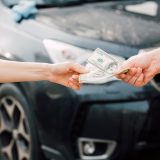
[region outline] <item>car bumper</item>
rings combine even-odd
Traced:
[[[101,147],[104,149],[101,145],[94,154],[89,155],[83,154],[83,144],[80,144],[80,139],[87,139],[105,141],[112,141],[116,143],[116,146],[112,152],[111,156],[118,155],[128,151],[132,145],[129,144],[137,143],[136,142],[144,124],[148,112],[149,106],[148,102],[146,99],[143,88],[135,88],[125,84],[121,82],[117,82],[106,85],[84,85],[80,91],[73,91],[61,86],[57,85],[55,87],[52,83],[52,87],[47,85],[45,87],[41,85],[42,90],[41,91],[37,98],[39,100],[38,105],[40,127],[41,132],[40,135],[42,142],[40,142],[44,145],[62,152],[69,159],[81,158],[84,159],[84,156],[88,156],[91,160],[100,160],[95,157],[104,157],[108,150],[101,151]],[[97,153],[103,154],[101,156],[95,154]],[[45,113],[44,110],[44,104],[45,106]],[[66,147],[64,150],[64,145]],[[69,157],[72,155],[74,157]],[[80,145],[82,146],[80,149]]]

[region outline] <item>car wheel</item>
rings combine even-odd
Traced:
[[[5,84],[0,87],[0,137],[1,155],[3,160],[37,160],[41,159],[37,156],[39,155],[38,150],[39,152],[38,142],[35,124],[34,121],[30,107],[27,102],[25,98],[21,92],[15,85],[9,84]]]

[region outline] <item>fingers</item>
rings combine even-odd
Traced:
[[[136,67],[135,66],[135,56],[132,57],[123,63],[121,67],[120,67],[118,72],[116,73],[121,73],[122,71],[132,68]]]
[[[80,90],[80,86],[81,85],[77,84],[74,83],[70,81],[69,80],[68,84],[67,88],[68,87],[75,90]]]
[[[124,74],[120,74],[116,75],[117,78],[122,80],[126,78],[125,77],[128,75]]]
[[[122,80],[126,82],[127,82],[135,75],[137,71],[136,72],[136,68],[130,68],[130,70],[126,73],[116,75],[117,78]]]
[[[72,79],[78,81],[79,81],[79,75],[72,75]]]
[[[68,85],[70,86],[67,86],[73,89],[78,90],[80,89],[79,76],[80,75],[73,75],[69,80]]]
[[[130,68],[129,72],[125,74],[116,75],[118,76],[116,77],[122,80],[127,83],[136,87],[140,87],[144,85],[145,84],[144,81],[144,74],[142,72],[142,68],[138,68],[140,67],[136,68]]]
[[[83,74],[89,72],[86,68],[79,64],[74,63],[70,63],[70,70],[71,70],[80,74]]]
[[[143,73],[142,75],[142,69],[141,68],[137,68],[137,70],[135,67],[134,72],[131,76],[131,77],[128,81],[128,83],[134,86],[137,86],[137,82],[140,84],[138,85],[143,85],[143,81],[142,77]]]
[[[137,80],[136,81],[134,85],[136,87],[140,87],[144,85],[145,85],[144,80],[144,74],[142,72],[141,74]]]
[[[134,79],[137,72],[137,69],[136,68],[132,68],[132,70],[131,68],[127,74],[125,75],[128,75],[124,78],[125,82],[130,83],[130,80],[131,82],[133,78]]]

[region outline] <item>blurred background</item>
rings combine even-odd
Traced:
[[[160,160],[160,94],[160,76],[158,75],[147,85],[141,88],[135,88],[120,81],[113,77],[106,79],[105,74],[99,74],[100,81],[94,81],[94,84],[84,84],[80,91],[74,91],[66,87],[44,81],[36,82],[10,83],[0,84],[0,160],[133,160]],[[159,47],[160,43],[160,1],[134,0],[102,0],[29,0],[0,0],[0,59],[4,59],[14,61],[35,62],[56,63],[67,61],[73,61],[85,65],[88,58],[97,47],[102,49],[123,61],[136,54],[145,54],[146,52]]]

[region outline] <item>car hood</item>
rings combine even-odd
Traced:
[[[65,32],[82,37],[105,41],[108,41],[120,44],[129,45],[127,46],[146,47],[152,46],[158,44],[160,40],[160,32],[159,17],[156,15],[146,15],[138,13],[134,13],[126,10],[127,7],[131,5],[137,5],[143,3],[133,4],[133,2],[116,2],[112,3],[106,2],[102,2],[104,3],[99,3],[87,4],[79,6],[76,6],[59,8],[41,9],[39,13],[36,18],[37,21]],[[157,7],[159,5],[154,2]]]

